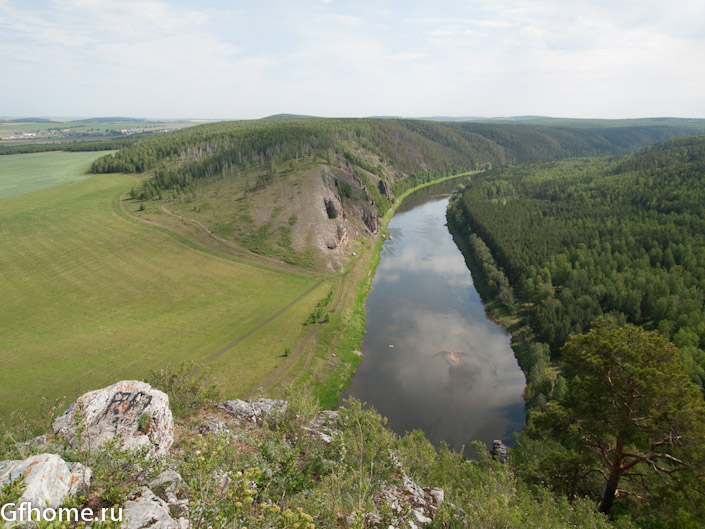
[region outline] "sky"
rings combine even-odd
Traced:
[[[86,117],[117,116],[160,118],[252,119],[282,112],[322,116],[503,116],[536,115],[589,118],[622,118],[668,116],[705,118],[705,0],[445,0],[425,1],[261,0],[257,1],[101,0],[0,0],[0,116]]]

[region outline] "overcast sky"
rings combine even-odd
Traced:
[[[166,118],[255,118],[282,112],[327,116],[485,116],[540,115],[595,118],[666,116],[705,117],[705,0],[476,0],[394,1],[292,0],[288,1],[68,0],[0,0],[0,116],[124,116]]]

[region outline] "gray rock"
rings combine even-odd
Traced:
[[[391,201],[392,201],[392,190],[390,185],[384,180],[380,179],[379,183],[378,184],[378,188],[381,195],[384,196]]]
[[[338,411],[323,410],[310,420],[308,425],[305,429],[316,435],[327,444],[333,441],[334,436],[341,434],[335,427],[338,417]]]
[[[494,440],[492,449],[490,450],[490,454],[501,463],[505,463],[508,457],[508,450],[506,446],[501,440]]]
[[[162,491],[172,493],[182,488],[185,484],[183,477],[177,472],[173,470],[166,470],[158,475],[158,476],[149,482],[149,488],[153,490],[161,489]]]
[[[407,519],[409,528],[415,528],[432,523],[434,517],[444,500],[443,490],[438,488],[422,488],[402,471],[401,476],[401,484],[389,487],[376,495],[375,502],[379,504],[384,503],[395,513],[403,516]]]
[[[285,413],[287,406],[287,402],[282,400],[276,400],[261,398],[254,401],[248,402],[238,399],[231,400],[217,404],[218,407],[240,419],[247,420],[256,423],[258,419],[266,418],[276,413]]]
[[[21,504],[29,503],[31,507],[42,508],[48,507],[57,508],[63,504],[67,496],[77,495],[89,485],[91,477],[91,470],[79,463],[67,463],[59,456],[55,454],[44,453],[21,460],[0,461],[0,484],[9,483],[18,479],[23,479],[24,491],[16,503],[18,508]]]
[[[444,493],[443,489],[439,488],[432,488],[429,492],[434,501],[436,505],[442,505],[444,502]]]
[[[210,434],[218,436],[228,434],[229,430],[226,425],[221,419],[214,417],[210,416],[206,418],[204,423],[196,427],[196,430],[200,433],[204,435]]]
[[[123,518],[125,521],[123,525],[123,529],[142,529],[146,528],[155,529],[180,529],[188,527],[188,521],[183,518],[177,520],[173,519],[170,513],[170,507],[168,503],[155,495],[148,487],[142,487],[136,497],[132,500],[126,502],[123,509]]]
[[[30,440],[25,442],[24,445],[29,448],[34,449],[41,447],[43,447],[47,445],[49,441],[47,435],[40,435]]]
[[[174,425],[168,397],[165,393],[154,389],[148,384],[138,381],[121,381],[111,386],[84,394],[53,422],[54,432],[65,439],[74,448],[90,446],[95,448],[105,442],[118,436],[122,438],[126,449],[134,449],[146,446],[151,448],[155,455],[165,455],[173,442]],[[77,434],[77,415],[79,409],[85,421],[86,428],[80,443]]]
[[[328,217],[332,219],[337,218],[340,213],[341,209],[339,205],[334,199],[328,198],[324,198],[324,203]]]

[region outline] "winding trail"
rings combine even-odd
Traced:
[[[255,388],[245,394],[242,398],[249,398],[257,393],[267,390],[281,381],[284,377],[298,362],[305,352],[305,363],[291,383],[295,383],[300,380],[308,370],[317,349],[310,344],[316,332],[323,324],[319,321],[312,325],[299,341],[295,350],[283,363],[274,370]],[[323,283],[335,279],[341,279],[335,300],[326,313],[332,314],[337,310],[344,298],[347,289],[346,278],[349,271],[342,274],[321,279],[304,292],[277,311],[243,334],[234,339],[204,361],[204,365],[213,362],[284,313],[299,302]],[[185,223],[190,223],[196,226],[214,240],[234,250],[238,253],[280,268],[300,272],[300,270],[288,267],[277,261],[272,261],[250,252],[239,245],[216,234],[199,220],[183,216],[168,209],[166,205],[162,203],[161,208],[163,212],[180,220]],[[141,222],[152,226],[170,229],[154,221],[129,214],[120,203],[120,208],[128,216]],[[196,374],[201,368],[196,366],[188,376]]]
[[[301,339],[293,354],[289,356],[285,362],[272,372],[254,389],[244,395],[244,399],[250,398],[258,393],[266,390],[278,383],[290,369],[294,367],[304,352],[306,350],[306,356],[304,365],[292,382],[293,383],[297,382],[306,373],[315,354],[315,348],[307,346],[316,331],[324,324],[319,321],[312,325],[308,331]],[[348,271],[342,275],[338,276],[341,280],[336,300],[328,311],[328,314],[332,314],[338,307],[343,298],[343,293],[345,289],[345,282]]]
[[[298,267],[284,263],[278,259],[254,253],[246,248],[231,240],[226,239],[216,234],[202,222],[198,220],[172,211],[167,208],[165,204],[161,204],[161,210],[165,213],[180,220],[184,223],[189,223],[194,225],[215,241],[226,246],[233,251],[237,257],[251,262],[250,264],[266,266],[271,268],[302,274],[302,269]],[[133,217],[148,223],[160,226],[158,223],[137,217]],[[165,226],[161,226],[167,229],[172,229]]]
[[[323,278],[284,307],[270,316],[259,324],[237,338],[225,346],[206,360],[206,363],[210,363],[218,358],[248,337],[272,321],[298,302],[315,289],[321,284],[327,280]]]
[[[205,360],[204,365],[214,361],[256,332],[274,320],[299,302],[323,283],[341,277],[341,292],[343,287],[346,273],[336,276],[332,276],[321,279],[286,305],[246,332],[233,340]],[[316,323],[308,333],[301,339],[294,355],[290,356],[290,360],[279,367],[262,382],[268,387],[275,383],[280,377],[298,358],[303,351],[304,346],[320,323]],[[185,222],[189,222],[197,226],[214,239],[234,249],[244,253],[243,248],[236,244],[215,234],[205,225],[199,221],[170,211],[163,203],[160,207],[164,212]],[[135,216],[126,211],[119,199],[119,207],[125,215],[142,223],[159,228],[170,229],[155,221]],[[197,366],[188,375],[194,375],[201,369]],[[337,307],[341,299],[340,292],[334,305]],[[306,365],[310,365],[310,357]],[[252,254],[257,258],[262,257]],[[289,268],[284,266],[280,268]]]
[[[287,360],[270,373],[257,387],[246,394],[243,398],[249,398],[257,393],[268,389],[280,381],[284,376],[298,361],[306,350],[305,364],[292,382],[297,382],[307,371],[315,354],[315,348],[307,346],[322,323],[317,321],[300,340],[297,347]],[[286,311],[323,283],[331,279],[340,278],[341,280],[336,299],[327,313],[332,314],[339,306],[344,296],[346,284],[345,280],[348,272],[340,275],[322,279],[284,307],[244,334],[238,337],[207,359],[204,363],[211,363]],[[197,226],[214,239],[232,248],[242,251],[242,247],[213,233],[206,225],[199,221],[170,211],[163,203],[160,208],[166,213],[178,218],[184,222],[189,222]]]

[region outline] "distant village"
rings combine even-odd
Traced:
[[[12,132],[12,134],[1,139],[6,140],[30,140],[38,138],[46,138],[55,139],[71,137],[77,138],[82,137],[101,136],[117,136],[121,135],[126,136],[135,134],[154,133],[162,133],[170,131],[165,128],[160,129],[146,128],[110,129],[109,128],[103,129],[94,128],[90,129],[74,128],[57,128],[59,127],[42,130],[20,132]]]

